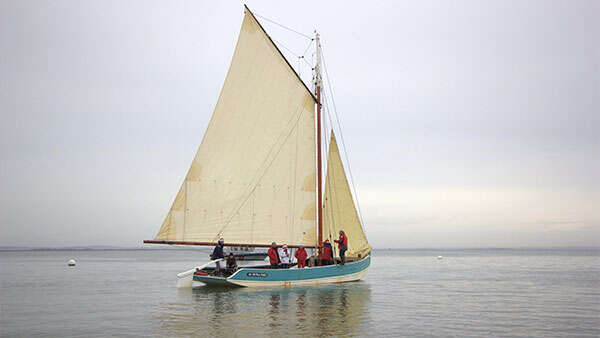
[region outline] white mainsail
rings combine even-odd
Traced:
[[[371,249],[368,243],[359,219],[357,211],[353,201],[347,178],[345,173],[334,133],[332,130],[330,141],[327,168],[327,174],[325,182],[325,193],[323,217],[323,238],[332,240],[338,238],[338,234],[340,230],[344,231],[348,238],[348,249],[345,256],[352,257],[365,257]]]
[[[267,244],[274,241],[291,245],[314,245],[316,241],[316,172],[314,98],[293,70],[251,13],[247,9],[243,22],[231,65],[207,130],[185,179],[155,239],[166,241],[198,241],[213,242],[222,235],[228,243],[253,244]]]

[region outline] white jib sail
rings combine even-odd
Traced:
[[[338,234],[340,230],[344,231],[348,238],[348,249],[345,256],[352,257],[365,257],[371,249],[359,220],[358,214],[354,204],[346,175],[342,163],[334,133],[332,131],[330,142],[327,167],[327,174],[325,182],[325,192],[323,216],[323,238],[332,240],[339,238]]]

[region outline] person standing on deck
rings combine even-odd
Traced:
[[[345,252],[347,251],[348,245],[348,239],[343,230],[339,230],[339,238],[338,240],[334,240],[334,242],[338,243],[339,253],[341,261],[341,264],[344,265],[345,263]]]
[[[297,267],[299,268],[303,268],[307,265],[306,264],[307,253],[303,246],[301,244],[295,253],[295,257],[297,260]]]
[[[333,264],[333,250],[331,244],[327,238],[323,243],[323,246],[321,255],[321,259],[322,265],[329,265]]]
[[[220,238],[211,255],[211,260],[222,259],[224,258],[224,239]],[[220,262],[219,260],[217,263],[216,261],[216,267],[218,273],[221,269]]]
[[[277,268],[280,261],[279,255],[277,251],[277,246],[275,242],[272,242],[271,246],[268,251],[267,254],[268,254],[271,267],[271,269],[275,269]]]
[[[286,244],[283,244],[282,248],[280,249],[279,256],[281,260],[281,264],[283,269],[287,269],[289,268],[290,258],[290,254],[288,250],[288,248]]]

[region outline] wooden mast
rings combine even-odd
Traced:
[[[318,240],[317,244],[319,255],[321,252],[321,247],[323,240],[323,225],[322,212],[323,208],[322,201],[322,165],[321,128],[321,83],[322,85],[320,68],[321,60],[321,52],[320,37],[318,33],[315,34],[316,54],[317,61],[315,68],[315,87],[317,102],[316,126],[317,132],[317,240]]]

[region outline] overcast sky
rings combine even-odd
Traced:
[[[248,6],[257,13],[312,36],[315,28],[322,34],[325,57],[343,127],[368,236],[373,247],[495,247],[600,245],[600,1],[454,1],[272,2],[248,0]],[[243,16],[243,3],[216,1],[46,1],[0,0],[0,245],[34,246],[99,245],[135,246],[156,234],[200,143],[227,72]],[[310,41],[263,20],[263,24],[272,37],[299,56]],[[295,56],[285,52],[304,77],[310,73]]]

